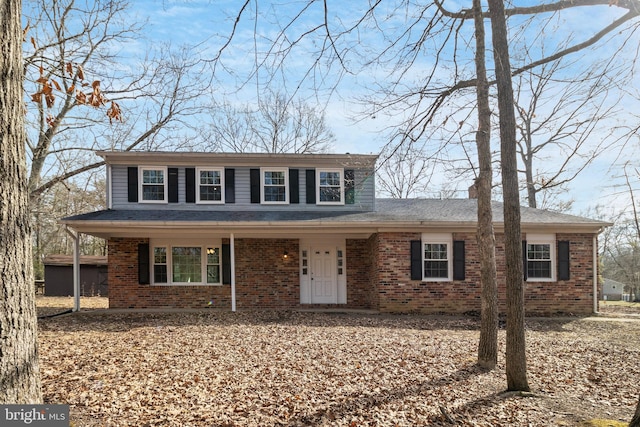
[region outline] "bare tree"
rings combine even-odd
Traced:
[[[618,115],[617,100],[609,101],[613,85],[621,83],[611,79],[599,69],[590,69],[578,75],[573,74],[569,82],[562,81],[562,74],[570,72],[573,64],[564,64],[559,60],[520,74],[515,82],[518,138],[518,153],[523,168],[520,172],[524,177],[528,207],[549,207],[556,193],[566,191],[566,185],[575,179],[615,141],[612,139],[614,128],[602,133],[601,123]]]
[[[369,115],[384,114],[395,119],[395,131],[388,139],[400,144],[409,141],[418,141],[430,135],[433,127],[456,121],[457,114],[444,112],[454,101],[469,95],[478,85],[468,47],[469,34],[464,29],[464,23],[474,17],[474,9],[464,9],[458,12],[447,12],[440,2],[400,2],[394,5],[379,1],[367,3],[363,9],[349,10],[349,16],[333,14],[328,2],[307,1],[298,3],[287,3],[280,16],[278,6],[269,7],[269,14],[279,16],[268,38],[261,39],[260,33],[253,31],[254,39],[247,44],[257,47],[251,54],[256,59],[247,79],[254,79],[258,88],[277,80],[270,74],[263,80],[257,70],[267,69],[281,72],[297,89],[306,84],[313,89],[318,89],[319,83],[333,82],[362,70],[372,71],[382,77],[369,82],[373,93],[364,112]],[[578,37],[570,44],[559,46],[549,55],[541,54],[537,57],[511,66],[509,56],[507,36],[505,16],[535,17],[543,20],[569,8],[613,5],[607,0],[560,1],[528,7],[513,7],[505,10],[502,1],[492,0],[488,12],[481,13],[484,19],[490,18],[492,22],[496,73],[491,85],[497,84],[500,115],[502,190],[505,203],[505,231],[507,243],[508,321],[507,365],[508,389],[527,390],[524,332],[524,306],[520,233],[519,195],[514,102],[511,78],[598,44],[609,36],[608,53],[622,59],[626,38],[637,29],[640,9],[636,0],[614,3],[627,12],[589,34]],[[244,20],[250,21],[253,29],[260,27],[259,0],[245,0],[240,7],[230,35],[214,59],[217,67],[223,67],[223,56],[240,33]],[[295,53],[306,50],[311,58],[299,67],[302,77],[297,82],[291,82],[285,70],[288,61],[299,58]],[[525,31],[515,31],[523,45],[537,41],[540,34],[536,33],[533,42]],[[374,42],[366,46],[365,34],[374,34]],[[311,26],[305,18],[310,16],[317,18]],[[405,18],[399,26],[397,21],[399,17]]]
[[[640,396],[633,416],[633,417],[631,421],[630,422],[628,427],[640,427]]]
[[[494,59],[498,96],[499,116],[500,126],[501,168],[503,195],[503,204],[505,251],[505,265],[507,321],[506,358],[507,390],[529,391],[527,376],[525,334],[524,325],[524,301],[523,270],[521,242],[521,224],[517,166],[515,105],[512,86],[510,58],[508,45],[507,30],[503,0],[488,0],[490,10]]]
[[[480,337],[478,345],[478,365],[484,368],[492,369],[496,366],[498,353],[498,302],[497,271],[495,253],[495,235],[493,226],[492,193],[491,122],[491,111],[489,101],[489,84],[487,80],[485,49],[485,32],[481,1],[473,0],[473,6],[476,49],[475,54],[475,60],[477,80],[476,90],[478,119],[478,128],[476,134],[476,141],[479,173],[475,183],[478,198],[477,213],[478,220],[477,235],[481,274],[481,324]]]
[[[0,404],[40,403],[42,399],[37,348],[37,323],[31,259],[31,226],[29,214],[29,201],[27,187],[26,162],[24,143],[24,122],[22,53],[21,0],[8,0],[0,3],[0,29],[3,35],[0,39],[0,73],[3,77],[3,83],[0,87],[0,291],[2,295],[0,299]]]
[[[248,104],[235,107],[228,102],[214,107],[210,139],[215,150],[234,152],[300,153],[320,153],[329,151],[335,138],[327,124],[324,112],[301,100],[294,100],[283,94],[268,94],[260,97],[255,108]]]
[[[29,42],[25,46],[25,88],[33,102],[28,105],[27,147],[30,157],[29,193],[33,199],[55,185],[104,164],[87,155],[98,149],[160,149],[170,143],[171,148],[178,149],[186,140],[169,134],[179,125],[184,131],[193,125],[185,117],[198,111],[194,101],[203,93],[207,83],[196,68],[197,62],[191,59],[193,52],[185,48],[177,51],[161,46],[158,53],[143,59],[125,59],[114,54],[117,44],[131,43],[139,38],[143,25],[136,20],[127,19],[128,3],[123,0],[79,3],[69,0],[53,2],[34,0],[25,9],[25,14],[30,23]],[[105,101],[116,102],[125,109],[126,123],[117,128],[111,127],[104,111],[87,108],[83,98],[79,96],[86,86],[100,86]]]
[[[420,147],[415,144],[406,143],[393,150],[389,147],[380,154],[381,160],[377,172],[378,177],[377,181],[379,185],[378,192],[383,196],[400,199],[423,196],[428,193],[433,193],[432,178],[437,169],[438,160],[426,154],[424,145]]]

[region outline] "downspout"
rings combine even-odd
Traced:
[[[597,239],[597,235],[594,235],[593,238],[593,313],[596,314],[598,313],[598,260]]]
[[[64,230],[72,237],[74,241],[73,268],[73,278],[74,300],[74,304],[73,311],[76,312],[80,310],[80,244],[79,233],[74,234],[68,227]]]
[[[235,277],[235,242],[234,235],[232,232],[230,235],[230,264],[231,276],[230,280],[231,284],[231,308],[232,312],[236,312],[236,300]]]

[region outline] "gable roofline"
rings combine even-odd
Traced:
[[[206,164],[217,164],[228,167],[247,166],[259,166],[264,167],[290,165],[316,167],[334,167],[338,166],[370,168],[374,166],[379,156],[372,154],[308,154],[286,153],[231,153],[201,152],[175,152],[153,151],[97,151],[96,154],[104,159],[107,164],[131,165],[152,164],[177,164],[187,166],[194,166]]]

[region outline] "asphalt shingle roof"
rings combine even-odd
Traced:
[[[377,199],[375,212],[343,212],[332,210],[323,211],[269,210],[255,210],[247,211],[225,210],[216,211],[206,210],[173,210],[165,209],[103,210],[64,218],[62,222],[71,225],[78,222],[217,222],[239,223],[248,222],[321,222],[325,223],[338,222],[352,222],[353,224],[378,222],[385,223],[403,222],[472,224],[477,222],[477,200],[471,199]],[[606,226],[608,223],[587,218],[544,210],[521,207],[521,223],[526,224],[554,224]],[[494,223],[503,223],[503,203],[493,201],[493,211]]]

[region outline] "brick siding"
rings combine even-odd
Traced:
[[[236,300],[238,309],[258,308],[283,309],[318,307],[332,307],[366,309],[376,309],[382,312],[459,313],[480,312],[480,279],[476,237],[474,232],[453,234],[453,240],[465,240],[465,280],[445,282],[426,282],[410,280],[410,240],[420,240],[421,233],[394,232],[373,234],[369,239],[346,239],[347,305],[300,305],[299,254],[299,241],[295,239],[235,239],[236,280]],[[140,308],[163,307],[188,308],[208,307],[211,300],[213,307],[231,309],[231,285],[213,286],[155,286],[138,284],[138,243],[148,243],[148,239],[114,238],[109,241],[109,302],[111,308]],[[589,234],[557,234],[557,240],[570,240],[570,255],[571,275],[569,280],[554,282],[525,282],[526,311],[528,315],[587,314],[592,312],[593,270],[593,236]],[[505,313],[504,249],[503,234],[496,235],[496,250],[500,311]],[[284,250],[289,256],[283,259]]]
[[[427,282],[410,280],[410,240],[420,240],[421,233],[380,233],[377,237],[379,250],[377,264],[379,303],[379,310],[383,312],[416,312],[433,314],[440,313],[456,314],[469,313],[480,313],[481,307],[480,290],[480,268],[475,233],[453,233],[453,240],[465,240],[465,281]],[[525,307],[527,315],[588,314],[593,311],[593,271],[592,266],[593,252],[593,236],[589,234],[557,234],[556,240],[570,240],[570,259],[571,273],[570,280],[551,282],[525,281]],[[504,278],[505,267],[504,248],[504,236],[499,233],[496,237],[496,258],[498,282],[499,308],[502,313],[506,313],[506,284]]]

